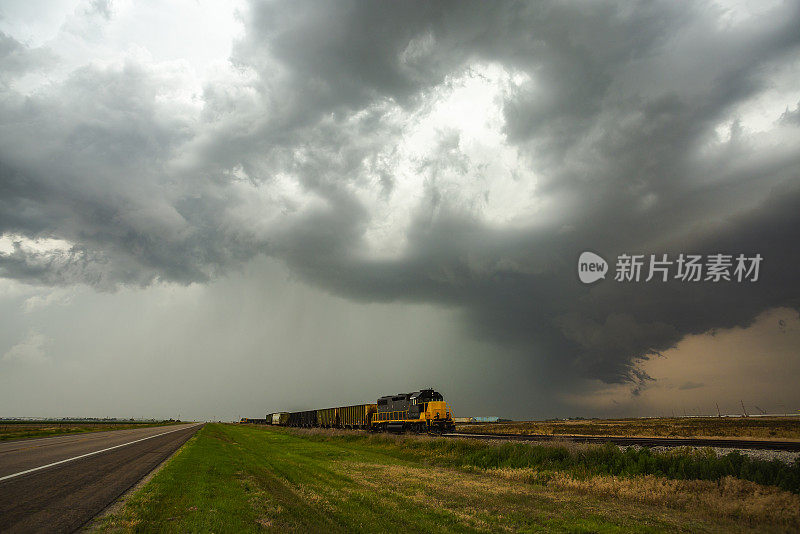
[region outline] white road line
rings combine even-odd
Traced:
[[[95,451],[74,457],[55,462],[9,475],[0,477],[0,482],[12,478],[58,465],[94,455],[104,452],[122,447],[171,433],[183,430],[187,430],[187,428],[181,428],[135,440],[130,442]]]

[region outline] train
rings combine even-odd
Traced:
[[[247,424],[263,424],[293,427],[360,429],[374,431],[432,433],[430,434],[451,432],[455,430],[455,426],[452,409],[440,393],[430,387],[413,392],[382,396],[374,403],[352,405],[295,412],[276,412],[268,414],[264,419],[241,418],[240,423]]]

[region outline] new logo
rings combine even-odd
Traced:
[[[580,255],[578,262],[578,274],[580,281],[586,284],[590,284],[598,280],[603,279],[608,271],[608,263],[600,256],[592,252],[586,251]]]

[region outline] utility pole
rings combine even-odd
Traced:
[[[748,414],[742,400],[740,398],[741,407],[742,405],[743,413],[745,418],[748,417]]]
[[[721,418],[721,415],[720,410],[718,405],[719,404],[715,402],[716,407],[717,411],[718,417]]]

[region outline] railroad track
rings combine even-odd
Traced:
[[[569,441],[585,443],[609,443],[626,446],[633,445],[652,447],[656,446],[673,447],[685,446],[698,447],[717,447],[741,449],[776,450],[800,452],[800,442],[790,441],[774,441],[739,439],[707,438],[638,437],[564,435],[531,435],[509,434],[479,434],[454,432],[442,435],[446,437],[457,437],[488,440],[510,440],[548,442],[557,441]]]

